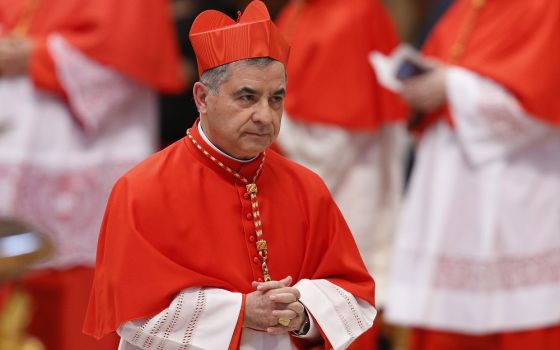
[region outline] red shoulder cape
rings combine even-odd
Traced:
[[[465,47],[464,55],[456,64],[490,78],[496,81],[513,93],[528,113],[548,123],[560,125],[560,99],[557,94],[560,84],[560,47],[559,43],[560,27],[560,1],[536,0],[529,1],[517,0],[488,0],[477,19]],[[452,49],[467,18],[472,7],[472,0],[458,0],[438,24],[426,45],[424,53],[449,63]]]
[[[165,0],[98,0],[92,1],[70,0],[39,0],[33,15],[30,27],[27,35],[35,40],[37,45],[30,62],[31,75],[35,83],[41,87],[62,94],[63,90],[56,77],[54,64],[46,48],[46,39],[49,34],[58,33],[87,56],[157,90],[170,92],[183,90],[185,84],[180,67],[180,59],[176,37],[170,16],[169,3]],[[12,29],[19,20],[25,4],[25,0],[0,0],[0,22],[4,27],[4,35]]]
[[[182,289],[198,286],[216,287],[235,292],[247,293],[252,291],[251,282],[263,277],[254,242],[254,223],[245,215],[251,212],[250,201],[244,195],[246,186],[207,158],[186,137],[148,159],[119,180],[110,197],[100,234],[94,282],[84,327],[85,333],[98,337],[113,331],[126,321],[149,317],[163,310]],[[325,186],[318,176],[273,152],[268,152],[264,168],[256,182],[259,188],[259,205],[263,226],[263,236],[268,245],[270,275],[274,281],[290,275],[297,281],[301,279],[326,279],[374,305],[374,284],[363,263],[348,227]],[[248,178],[255,173],[261,158],[243,166],[208,149],[218,159]],[[193,133],[198,142],[203,142],[194,127]],[[239,341],[239,326],[232,342]]]
[[[287,68],[288,76],[287,94],[285,108],[290,117],[303,121],[332,124],[353,130],[374,130],[383,123],[401,120],[406,116],[406,108],[398,97],[378,84],[375,74],[368,61],[368,54],[374,50],[389,54],[399,42],[395,29],[386,11],[377,0],[311,0],[299,4],[293,1],[287,4],[277,19],[278,26],[285,34],[292,46]]]

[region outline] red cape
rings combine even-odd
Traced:
[[[95,278],[84,330],[88,334],[99,337],[113,331],[126,321],[149,317],[163,310],[182,289],[198,286],[216,287],[235,292],[247,293],[252,291],[251,282],[263,277],[254,241],[254,223],[245,215],[251,212],[250,200],[245,197],[245,185],[203,155],[188,138],[184,138],[145,161],[121,178],[112,192],[106,212],[99,241]],[[325,186],[317,175],[273,152],[268,152],[264,168],[256,182],[259,189],[259,205],[263,226],[263,237],[268,242],[269,268],[272,279],[278,280],[290,274],[296,283],[299,279],[328,279],[356,296],[374,304],[374,284],[363,263],[348,227]],[[206,149],[219,160],[248,178],[252,178],[262,158],[243,165],[222,156],[208,148]],[[195,126],[191,131],[200,144],[204,144]],[[240,329],[238,324],[232,344],[239,341]]]
[[[165,0],[98,0],[92,1],[70,0],[39,0],[27,35],[35,40],[37,45],[30,62],[30,70],[33,80],[40,87],[63,95],[64,91],[57,80],[54,64],[46,48],[46,39],[49,34],[58,33],[91,59],[115,69],[125,75],[157,90],[169,92],[180,91],[184,88],[176,37],[170,16],[169,3]],[[4,33],[9,32],[19,22],[26,0],[0,0],[0,22],[4,27]]]
[[[548,123],[560,125],[560,99],[557,94],[560,84],[560,1],[538,0],[527,1],[519,0],[488,0],[475,23],[461,59],[455,64],[497,81],[512,93],[519,101],[528,113]],[[435,28],[424,50],[425,54],[439,59],[449,63],[452,49],[472,8],[472,0],[458,0]]]
[[[378,1],[366,0],[309,0],[299,4],[292,1],[283,10],[277,20],[278,26],[285,34],[292,46],[287,68],[288,76],[287,95],[285,105],[286,112],[293,118],[301,121],[332,124],[353,130],[375,130],[383,123],[401,120],[406,116],[406,109],[400,98],[379,85],[374,72],[368,61],[368,54],[374,50],[389,54],[399,42],[395,29],[386,11]]]

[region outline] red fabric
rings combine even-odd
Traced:
[[[49,34],[59,33],[75,47],[91,58],[116,70],[133,79],[159,90],[169,92],[182,91],[184,84],[180,68],[180,60],[172,23],[170,17],[168,0],[98,0],[85,2],[80,0],[50,0],[39,1],[34,13],[28,35],[37,42],[37,51],[33,53],[30,63],[31,74],[34,81],[39,87],[64,95],[64,92],[57,81],[52,60],[46,49],[46,41]],[[4,26],[4,34],[8,34],[19,20],[25,4],[26,0],[0,0],[0,21]]]
[[[95,280],[84,329],[86,333],[100,337],[114,330],[121,324],[129,320],[152,316],[168,306],[177,293],[183,289],[198,286],[216,287],[236,292],[247,293],[252,291],[251,282],[263,277],[254,241],[254,222],[245,215],[251,213],[251,201],[245,197],[245,185],[201,153],[188,138],[184,138],[140,164],[118,181],[111,195],[102,226],[98,249]],[[363,263],[348,227],[325,186],[317,175],[269,150],[262,172],[256,182],[259,189],[258,201],[263,225],[263,236],[268,245],[269,268],[272,279],[279,280],[290,274],[296,281],[302,279],[326,279],[374,305],[374,284]],[[243,165],[224,157],[207,147],[208,151],[219,160],[248,178],[253,178],[262,156],[252,162]],[[204,145],[195,125],[190,131],[197,141]]]
[[[24,289],[31,297],[32,319],[28,332],[39,339],[47,349],[66,350],[116,350],[119,340],[117,335],[113,334],[101,340],[96,340],[83,334],[81,330],[93,279],[93,268],[81,267],[63,271],[48,270],[39,272],[29,273],[22,282]]]
[[[197,16],[193,23],[189,34],[190,40],[196,55],[198,67],[198,71],[200,75],[207,70],[228,63],[243,59],[259,57],[270,57],[281,62],[286,65],[290,49],[289,45],[271,20],[267,9],[262,1],[252,1],[247,7],[237,23],[232,19],[219,11],[209,10],[203,12]]]
[[[13,286],[11,282],[2,282],[2,284],[0,284],[0,313],[3,311],[12,294],[13,288]]]
[[[242,303],[239,315],[230,344],[229,349],[230,350],[234,350],[239,348],[242,334],[242,327],[244,320],[246,294],[242,294]]]
[[[560,325],[533,330],[516,332],[511,332],[479,336],[473,336],[449,332],[444,332],[421,329],[412,329],[410,335],[410,343],[409,350],[524,350],[528,349],[551,350],[555,350],[560,349]]]
[[[560,125],[560,98],[558,98],[558,89],[560,85],[560,47],[557,43],[560,30],[560,1],[537,0],[528,2],[520,0],[488,0],[475,22],[466,45],[464,55],[456,64],[495,80],[515,95],[527,112],[548,123]],[[449,63],[452,49],[472,10],[473,0],[458,0],[435,28],[424,50],[425,54]]]
[[[372,350],[378,350],[379,332],[379,324],[375,321],[373,327],[364,333],[353,342],[348,348],[348,350],[365,350],[363,349]]]
[[[399,42],[395,29],[387,13],[379,1],[369,0],[310,0],[301,2],[292,0],[283,10],[277,20],[278,27],[286,34],[292,46],[287,68],[288,72],[287,96],[285,103],[285,111],[294,119],[309,122],[332,124],[353,130],[374,130],[384,123],[402,120],[406,115],[406,109],[400,98],[380,86],[368,59],[369,53],[375,50],[389,54]]]

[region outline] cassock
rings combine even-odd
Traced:
[[[264,275],[255,241],[266,239],[268,250],[268,270],[273,281],[291,275],[301,294],[301,301],[306,307],[323,339],[318,348],[342,349],[372,325],[375,316],[374,301],[374,284],[361,259],[348,227],[324,184],[317,175],[270,150],[249,162],[242,163],[226,156],[206,141],[197,124],[189,132],[190,136],[180,140],[146,160],[122,177],[115,185],[108,204],[99,240],[95,279],[84,328],[86,333],[99,337],[118,329],[122,338],[121,349],[171,349],[186,347],[197,349],[286,349],[292,346],[303,347],[305,341],[284,335],[277,336],[242,328],[245,293],[253,292],[252,281],[263,281]],[[260,167],[256,180],[258,208],[256,213],[244,183],[231,172],[252,180]]]
[[[28,75],[0,77],[0,215],[12,216],[36,226],[48,233],[55,246],[55,253],[42,269],[29,275],[25,282],[33,297],[35,313],[30,329],[50,348],[60,350],[114,348],[117,338],[110,344],[103,345],[82,334],[80,328],[84,315],[92,279],[96,242],[105,204],[114,181],[129,168],[152,153],[156,147],[157,119],[157,90],[171,92],[180,90],[184,87],[169,10],[165,1],[94,1],[52,0],[46,1],[0,0],[0,39],[24,37],[33,40],[35,46],[30,57]]]
[[[374,51],[389,54],[399,43],[398,35],[388,13],[380,1],[364,0],[346,1],[340,0],[289,1],[278,16],[277,24],[292,45],[287,67],[289,76],[282,127],[278,140],[278,147],[284,155],[318,173],[326,183],[349,225],[368,269],[377,280],[376,301],[381,307],[384,301],[390,249],[402,191],[406,137],[402,122],[407,112],[400,98],[380,85],[368,60],[368,55]],[[333,154],[340,154],[334,161]]]
[[[556,44],[560,30],[560,3],[544,1],[527,2],[498,0],[480,1],[458,0],[436,27],[424,50],[426,55],[450,64],[446,77],[447,105],[427,119],[417,150],[416,164],[395,245],[392,279],[386,316],[391,321],[416,327],[412,337],[412,349],[523,349],[527,348],[556,349],[560,343],[560,307],[557,302],[560,295],[560,201],[560,102],[556,92],[560,86],[560,51]]]

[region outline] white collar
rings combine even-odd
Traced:
[[[227,154],[221,150],[217,147],[208,139],[203,130],[200,121],[198,124],[198,130],[203,140],[211,147],[219,153],[224,156],[232,160],[242,163],[247,163],[251,162],[257,158],[258,156],[253,157],[253,158],[246,160],[238,159]]]

